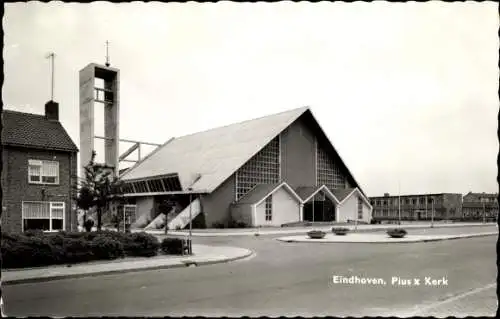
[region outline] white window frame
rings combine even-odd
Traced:
[[[48,219],[46,218],[25,218],[24,213],[24,208],[26,204],[33,204],[38,203],[45,204],[49,204],[49,230],[45,230],[45,232],[55,232],[60,231],[59,229],[55,230],[52,229],[52,220],[55,219],[60,220],[60,218],[52,218],[52,213],[53,209],[60,209],[62,206],[63,212],[62,223],[62,227],[61,231],[66,229],[66,209],[65,202],[61,202],[39,201],[22,201],[22,205],[21,224],[23,233],[25,231],[24,226],[24,220],[27,219]]]
[[[29,159],[28,162],[28,183],[31,184],[55,185],[59,185],[59,180],[60,174],[59,163],[58,161],[40,160]],[[51,175],[44,175],[44,171],[48,171],[48,165],[55,165],[56,167],[56,174],[55,176]],[[55,183],[43,182],[43,177],[55,177]],[[37,175],[32,175],[31,172],[31,167],[32,167],[35,166],[39,167],[39,174]],[[31,180],[31,176],[37,176],[39,177],[39,181],[33,181]]]
[[[137,210],[137,205],[127,204],[125,205],[123,205],[123,213],[125,217],[125,219],[124,219],[126,222],[131,224],[131,223],[135,222],[135,218]],[[133,213],[132,211],[128,211],[126,210],[131,208],[133,208]]]
[[[265,213],[265,220],[266,222],[270,222],[272,221],[273,213],[272,215],[273,206],[272,199],[272,195],[270,195],[265,199],[264,203]]]

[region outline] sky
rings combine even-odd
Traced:
[[[45,58],[48,52],[55,52],[55,99],[60,105],[60,120],[75,143],[79,146],[79,93],[78,72],[89,63],[105,63],[105,42],[109,41],[110,66],[120,69],[120,138],[161,144],[171,138],[308,105],[359,184],[369,196],[379,196],[387,192],[392,194],[498,192],[497,173],[499,97],[498,40],[499,17],[496,3],[472,1],[449,3],[435,1],[422,3],[354,2],[295,3],[286,1],[275,3],[113,3],[97,2],[89,4],[53,2],[49,3],[34,2],[5,4],[3,57],[5,82],[2,88],[2,99],[6,109],[43,114],[45,102],[50,100],[50,60]],[[121,144],[120,151],[125,151],[131,144]]]

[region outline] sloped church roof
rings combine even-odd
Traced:
[[[309,113],[319,127],[308,106],[296,109],[217,128],[172,139],[159,147],[148,156],[124,173],[121,177],[124,181],[140,180],[162,175],[174,173],[178,174],[183,190],[191,187],[193,192],[209,193],[214,190],[284,130],[303,115]],[[359,187],[344,163],[347,173],[354,183],[353,187]]]

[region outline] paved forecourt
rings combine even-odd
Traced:
[[[2,270],[2,284],[7,285],[34,282],[99,275],[139,271],[182,267],[204,265],[228,262],[249,257],[254,253],[250,250],[244,248],[232,247],[197,245],[193,245],[193,255],[189,256],[182,256],[162,255],[154,257],[131,258],[109,261],[98,261],[78,264],[70,266],[66,265],[61,265],[15,270]]]
[[[277,238],[277,240],[285,242],[323,243],[400,243],[423,242],[444,240],[488,236],[498,235],[498,232],[482,232],[484,233],[449,235],[441,235],[437,234],[433,235],[408,235],[402,238],[391,238],[388,234],[374,233],[354,233],[343,235],[326,234],[324,238],[320,239],[312,239],[305,235],[290,236]]]

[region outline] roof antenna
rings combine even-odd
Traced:
[[[105,62],[106,67],[109,67],[110,66],[109,59],[109,41],[106,40],[106,64]]]
[[[51,101],[54,101],[54,67],[55,69],[54,62],[55,54],[54,52],[50,52],[50,53],[46,55],[46,58],[50,58],[51,60]]]

